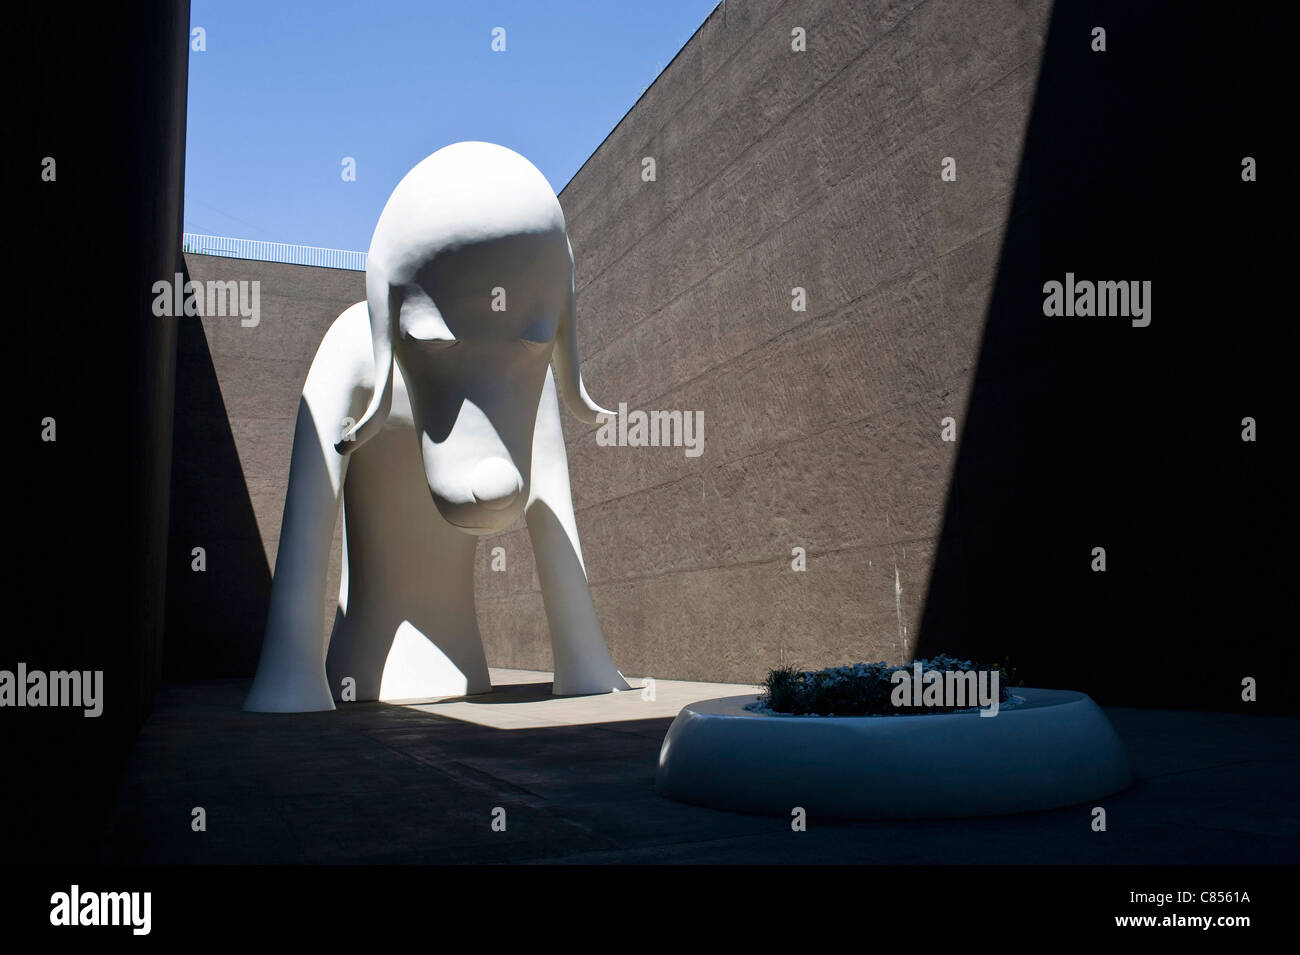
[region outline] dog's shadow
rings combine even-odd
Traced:
[[[455,701],[478,704],[509,704],[538,702],[563,697],[556,697],[552,695],[553,682],[538,682],[523,684],[507,684],[493,688],[490,692],[461,697]]]

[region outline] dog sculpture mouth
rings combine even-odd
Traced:
[[[452,521],[451,518],[447,518],[447,523],[457,530],[462,530],[468,534],[473,534],[475,538],[485,534],[496,534],[505,529],[516,521],[511,520],[510,524],[491,525],[479,524],[462,524],[458,521]]]
[[[459,531],[478,536],[496,533],[508,529],[524,512],[524,501],[522,497],[495,508],[489,507],[477,502],[457,504],[438,499],[435,494],[434,499],[440,515],[446,523]]]

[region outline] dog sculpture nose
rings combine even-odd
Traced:
[[[493,510],[499,510],[507,508],[514,504],[523,490],[523,481],[517,469],[508,461],[498,456],[484,460],[477,465],[471,477],[471,491],[476,502],[486,508]]]

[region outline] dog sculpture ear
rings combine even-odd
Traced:
[[[580,374],[576,322],[576,272],[572,266],[572,251],[570,246],[571,271],[568,296],[558,324],[552,355],[556,384],[561,397],[565,404],[576,417],[588,424],[598,424],[600,415],[615,417],[617,413],[603,408],[594,402],[588,395]]]
[[[335,451],[345,456],[355,450],[383,428],[391,408],[394,372],[393,333],[397,318],[398,304],[386,270],[371,257],[368,261],[366,275],[367,302],[372,340],[375,380],[374,389],[368,406],[359,421],[349,429],[335,445]]]

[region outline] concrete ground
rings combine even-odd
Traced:
[[[792,832],[788,819],[727,813],[670,802],[653,791],[658,748],[674,715],[686,702],[753,691],[736,685],[655,681],[653,699],[638,690],[596,697],[551,698],[548,673],[493,669],[493,694],[425,704],[360,703],[316,714],[247,714],[240,711],[247,681],[168,684],[138,738],[102,849],[105,863],[502,863],[1239,864],[1300,862],[1300,718],[1124,708],[1106,708],[1134,763],[1138,781],[1128,790],[1100,801],[1107,812],[1107,832],[1093,832],[1091,805],[1023,815],[940,821],[838,823],[810,818],[807,832]],[[195,807],[205,810],[206,832],[192,830]],[[505,810],[506,831],[493,831],[496,808]]]

